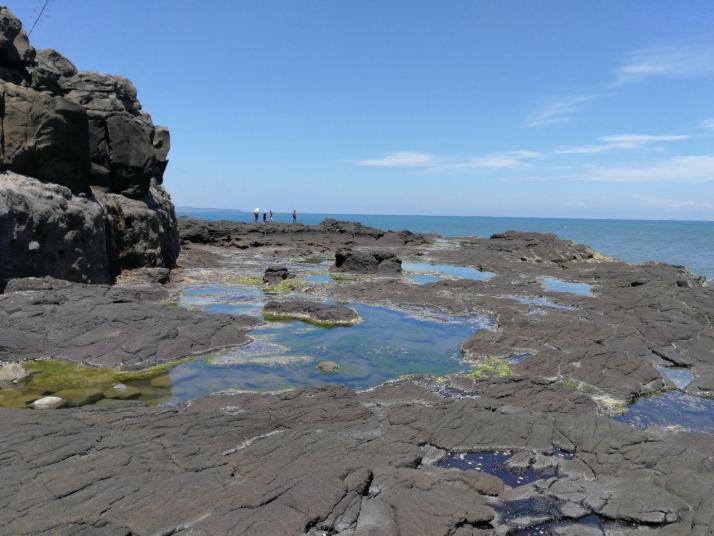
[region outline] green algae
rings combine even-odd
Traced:
[[[300,292],[306,289],[309,285],[306,281],[296,278],[288,278],[274,285],[266,286],[265,290],[267,294],[268,293],[277,293],[296,292]]]
[[[288,322],[299,321],[322,328],[329,329],[340,327],[348,327],[358,322],[348,323],[338,323],[318,320],[307,316],[308,315],[292,314],[281,314],[263,313],[264,320],[271,322]]]
[[[139,399],[151,404],[170,397],[171,385],[168,373],[174,366],[188,360],[184,359],[166,363],[141,370],[126,370],[94,367],[62,360],[49,360],[27,361],[22,363],[31,375],[30,379],[21,385],[0,389],[0,407],[11,408],[24,408],[35,400],[49,395],[58,396],[66,400],[68,408],[97,403],[105,398],[116,399]],[[118,383],[126,385],[128,389],[122,393],[112,388]],[[169,378],[169,383],[155,384],[155,378]]]
[[[569,377],[565,377],[561,378],[561,383],[565,386],[572,389],[576,389],[578,388],[578,384],[576,381]]]
[[[474,369],[467,374],[472,378],[499,377],[507,377],[511,375],[511,365],[504,359],[496,357],[489,357],[474,364]]]

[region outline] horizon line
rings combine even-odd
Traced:
[[[668,219],[646,218],[580,217],[556,216],[499,216],[479,215],[457,214],[406,214],[367,213],[347,212],[312,212],[306,211],[302,212],[298,211],[298,215],[303,214],[322,216],[371,216],[394,217],[415,217],[438,218],[478,218],[501,219],[527,219],[550,220],[572,220],[595,221],[625,221],[658,222],[699,223],[714,223],[714,220],[698,219]],[[202,207],[190,206],[175,206],[176,211],[185,210],[228,211],[233,211],[246,214],[253,214],[253,210],[246,210],[235,208]],[[290,215],[292,211],[273,211],[273,214],[285,214]]]

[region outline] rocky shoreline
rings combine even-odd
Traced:
[[[633,266],[552,235],[510,231],[487,238],[453,238],[377,229],[357,223],[327,220],[318,225],[255,224],[178,218],[162,182],[169,151],[169,133],[142,110],[134,84],[122,77],[79,71],[56,50],[34,50],[21,24],[6,7],[0,7],[0,418],[0,535],[298,535],[303,536],[714,535],[714,290],[683,267],[652,263]],[[637,418],[643,405],[660,419]]]
[[[455,239],[381,231],[341,222],[304,226],[198,222],[181,218],[183,251],[167,285],[129,274],[113,288],[47,280],[13,280],[0,298],[0,347],[17,346],[1,356],[6,360],[29,342],[5,335],[18,314],[34,325],[50,325],[54,313],[81,331],[98,308],[115,312],[129,304],[135,316],[126,333],[144,333],[138,355],[155,353],[156,332],[163,333],[167,359],[194,354],[193,343],[167,335],[166,323],[186,320],[196,343],[208,346],[209,335],[231,325],[233,332],[209,346],[239,344],[256,321],[174,308],[171,297],[190,285],[228,284],[253,272],[259,286],[265,267],[307,261],[327,261],[344,248],[387,249],[402,260],[458,265],[496,274],[485,282],[445,275],[436,281],[417,285],[404,274],[341,274],[328,283],[300,284],[273,296],[277,302],[291,302],[297,294],[312,301],[380,303],[390,307],[427,308],[454,314],[479,313],[495,319],[491,329],[479,329],[461,345],[464,358],[475,363],[519,352],[530,355],[501,375],[479,374],[406,377],[360,393],[336,386],[293,390],[285,393],[216,395],[176,407],[147,407],[139,401],[52,411],[0,410],[1,419],[14,432],[0,441],[5,457],[3,502],[9,533],[184,534],[530,534],[528,526],[548,534],[710,534],[713,529],[714,453],[710,435],[673,428],[637,429],[609,417],[640,397],[674,388],[657,367],[685,367],[695,374],[686,391],[701,396],[710,394],[712,290],[683,268],[657,264],[634,266],[602,257],[590,249],[546,235],[511,232],[485,239]],[[506,459],[497,473],[439,466],[449,456],[487,458],[495,452]],[[542,280],[547,277],[592,285],[592,296],[546,290]],[[77,292],[98,305],[83,316],[62,313],[62,303],[78,304]],[[39,343],[52,357],[82,356],[79,346],[53,354],[50,332]],[[107,354],[93,356],[95,366],[117,366]],[[160,310],[193,317],[166,321]]]

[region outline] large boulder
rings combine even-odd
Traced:
[[[147,267],[174,267],[179,251],[178,233],[174,207],[168,194],[161,185],[170,147],[170,137],[167,128],[154,125],[149,115],[143,112],[134,85],[124,77],[78,71],[74,65],[56,50],[32,48],[19,20],[5,7],[0,6],[0,170],[11,171],[0,178],[0,259],[0,288],[6,278],[45,275],[85,282],[107,282],[124,268]]]
[[[0,173],[0,269],[0,281],[16,277],[49,275],[58,278],[93,283],[109,282],[110,276],[106,245],[106,231],[103,207],[91,196],[74,196],[68,188],[59,185],[44,183],[36,179],[9,172]]]
[[[0,61],[4,64],[22,64],[31,62],[34,58],[35,54],[34,48],[30,45],[28,37],[26,33],[22,28],[21,22],[12,13],[6,6],[0,6]]]
[[[392,252],[384,250],[362,250],[351,248],[345,248],[337,251],[335,255],[335,265],[331,268],[333,271],[348,272],[352,272],[366,274],[376,273],[383,274],[399,274],[402,270],[401,265],[402,261]]]

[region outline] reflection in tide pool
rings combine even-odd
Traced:
[[[402,262],[402,269],[406,272],[411,272],[419,274],[430,274],[439,277],[444,276],[448,276],[456,278],[483,281],[487,281],[496,275],[491,272],[482,272],[472,267],[468,267],[445,264],[417,263],[415,262]]]
[[[569,293],[581,296],[586,296],[590,297],[593,295],[592,290],[592,285],[585,283],[579,283],[566,281],[551,277],[542,277],[542,284],[547,291]]]
[[[694,375],[690,369],[681,367],[656,367],[657,371],[671,381],[676,388],[684,390],[694,379]]]
[[[482,319],[433,314],[427,317],[405,311],[360,304],[350,304],[362,317],[362,322],[351,327],[326,329],[297,321],[268,323],[252,331],[253,343],[177,366],[172,372],[172,402],[181,402],[222,390],[243,390],[272,391],[324,384],[340,384],[356,389],[368,388],[407,374],[425,374],[442,375],[469,369],[461,360],[459,344],[484,325]],[[179,303],[189,307],[199,301],[208,312],[236,314],[260,311],[264,298],[260,289],[253,295],[238,288],[217,286],[187,289]],[[317,364],[324,360],[336,361],[340,367],[335,373],[322,373],[317,368]],[[247,303],[235,302],[237,296],[251,296],[254,301]],[[218,303],[225,298],[227,303]]]
[[[659,396],[642,398],[630,406],[625,414],[615,419],[642,428],[657,426],[665,427],[672,426],[696,432],[714,433],[714,399],[692,396],[679,391],[669,391]]]

